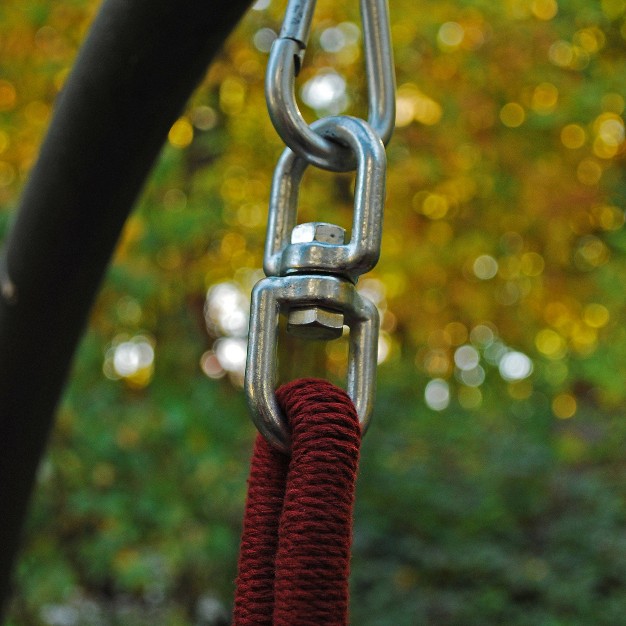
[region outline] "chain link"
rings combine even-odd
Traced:
[[[323,118],[312,124],[311,128],[322,137],[329,137],[347,146],[356,157],[357,171],[351,241],[347,243],[341,242],[330,243],[316,240],[312,234],[309,241],[289,241],[296,223],[299,184],[308,162],[289,150],[284,151],[275,170],[270,200],[267,239],[265,249],[264,268],[266,275],[278,276],[303,271],[325,272],[342,275],[356,283],[358,276],[372,269],[378,261],[381,243],[386,160],[384,149],[379,138],[365,121],[347,116]]]
[[[279,314],[287,314],[289,331],[305,338],[326,340],[342,336],[344,324],[351,330],[346,389],[355,404],[363,432],[368,427],[374,399],[379,320],[375,305],[356,291],[358,277],[373,268],[380,254],[386,169],[384,145],[390,138],[395,120],[395,81],[390,39],[387,0],[361,0],[369,105],[369,121],[347,116],[326,117],[307,126],[298,108],[294,94],[294,79],[303,60],[316,0],[290,0],[280,36],[273,44],[267,71],[266,92],[269,113],[278,133],[288,146],[278,161],[272,183],[264,261],[265,278],[256,285],[252,294],[245,387],[253,421],[269,442],[283,452],[289,453],[290,437],[274,394],[276,382],[276,350]],[[308,164],[332,171],[357,170],[354,200],[354,212],[350,241],[345,242],[345,231],[337,225],[318,222],[297,225],[298,188]]]

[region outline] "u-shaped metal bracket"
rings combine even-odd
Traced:
[[[296,224],[299,186],[308,163],[288,148],[283,152],[275,170],[270,198],[264,268],[266,275],[273,276],[284,275],[291,272],[316,271],[340,274],[355,282],[359,276],[373,268],[378,260],[380,252],[385,191],[386,157],[383,144],[376,134],[365,121],[347,116],[323,118],[311,126],[322,136],[329,137],[349,147],[352,153],[356,155],[357,169],[351,239],[347,244],[331,244],[314,241],[294,243],[290,242],[291,233]]]
[[[271,120],[285,144],[310,163],[324,169],[335,171],[349,171],[354,169],[354,159],[350,152],[317,133],[313,126],[308,126],[299,109],[295,98],[294,83],[306,48],[315,0],[291,0],[288,5],[282,29],[271,50],[267,68],[265,87],[267,104]],[[385,145],[391,137],[395,122],[395,79],[387,0],[360,0],[363,32],[366,72],[368,83],[369,123]]]
[[[258,429],[273,446],[288,454],[290,449],[290,435],[275,396],[278,322],[280,312],[287,313],[292,307],[319,306],[344,312],[345,323],[350,327],[349,359],[347,377],[347,393],[354,402],[363,433],[367,428],[372,412],[375,390],[379,321],[377,309],[373,303],[358,294],[354,285],[348,281],[329,275],[294,275],[282,277],[269,277],[258,282],[252,293],[250,327],[246,370],[245,389],[253,420]]]

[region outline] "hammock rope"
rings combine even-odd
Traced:
[[[291,431],[292,447],[290,458],[276,450],[259,434],[256,440],[251,465],[235,595],[234,626],[345,626],[348,622],[348,584],[354,496],[362,430],[353,403],[344,391],[322,379],[299,379],[277,389],[276,396]]]

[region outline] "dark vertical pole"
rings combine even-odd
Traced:
[[[56,110],[37,163],[31,175],[0,260],[0,564],[0,602],[6,595],[9,576],[37,467],[53,421],[53,414],[91,305],[123,225],[169,129],[213,57],[244,12],[250,0],[133,0],[105,0],[56,106]]]

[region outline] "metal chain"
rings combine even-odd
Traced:
[[[288,146],[278,161],[272,183],[264,261],[265,278],[252,291],[245,387],[253,421],[269,442],[282,451],[289,452],[290,437],[274,394],[276,383],[276,352],[279,313],[288,316],[288,331],[304,338],[329,340],[342,336],[344,324],[351,330],[346,390],[355,404],[363,432],[368,427],[374,400],[379,320],[375,305],[356,291],[358,277],[373,268],[380,254],[386,169],[385,143],[390,139],[395,121],[395,88],[387,0],[361,0],[369,105],[369,121],[347,116],[326,117],[307,126],[298,108],[294,94],[294,81],[303,59],[316,0],[290,0],[282,29],[271,50],[266,79],[266,97],[270,116],[278,133]],[[308,164],[332,171],[357,171],[354,199],[354,212],[350,241],[345,243],[345,229],[333,224],[316,222],[297,225],[298,187]]]

